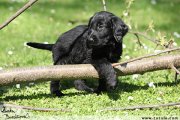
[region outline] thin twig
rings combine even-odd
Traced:
[[[137,33],[134,33],[134,34],[136,37],[138,41],[139,46],[142,47],[143,46],[141,42]]]
[[[16,105],[12,104],[0,103],[0,106],[5,107],[7,107],[19,109],[23,109],[36,111],[49,112],[60,112],[58,111],[65,112],[69,112],[71,111],[67,109],[63,109],[51,108],[37,108],[28,106],[24,106]]]
[[[171,67],[174,71],[175,70],[176,73],[179,74],[180,74],[180,72],[176,67],[175,68],[173,64]]]
[[[98,110],[98,112],[111,111],[117,111],[130,110],[142,109],[149,108],[157,108],[162,107],[175,106],[179,106],[180,104],[180,102],[176,103],[171,103],[163,104],[155,105],[151,105],[137,106],[133,106],[122,108],[108,108],[100,110]]]
[[[175,83],[179,82],[178,81],[178,74],[179,73],[175,72]]]
[[[31,0],[27,3],[20,9],[12,16],[8,19],[1,25],[0,26],[0,30],[4,28],[6,26],[11,22],[22,13],[36,2],[39,0]]]
[[[102,0],[104,11],[107,11],[106,3],[105,0]]]
[[[145,34],[140,32],[129,31],[128,33],[129,33],[133,34],[137,36],[138,35],[140,35],[146,39],[147,39],[154,43],[158,45],[160,45],[158,41],[159,41],[159,40],[152,38],[151,38]]]
[[[113,67],[116,66],[128,63],[139,60],[146,58],[153,57],[151,56],[156,56],[164,53],[171,52],[175,51],[180,50],[180,48],[174,48],[172,49],[168,49],[154,54],[144,55],[146,56],[139,57],[132,59],[129,60],[124,62],[118,63],[116,63],[112,64]]]
[[[180,72],[172,63],[171,67],[175,72],[175,83],[179,82],[178,81],[178,73],[180,76]]]

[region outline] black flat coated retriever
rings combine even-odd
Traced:
[[[74,28],[66,32],[59,37],[55,44],[46,44],[30,42],[26,44],[35,48],[48,50],[52,51],[53,57],[54,65],[73,64],[92,64],[98,72],[99,76],[100,76],[98,88],[94,89],[91,88],[86,85],[84,80],[76,80],[74,83],[76,89],[99,93],[103,91],[107,91],[115,89],[117,85],[116,74],[111,64],[116,62],[120,59],[122,52],[122,42],[124,35],[128,32],[128,28],[126,24],[119,18],[113,14],[109,12],[102,11],[97,13],[89,19],[89,25],[81,25]],[[56,94],[54,95],[59,96],[65,95],[59,90],[60,86],[60,81],[51,81],[50,89],[52,94]]]

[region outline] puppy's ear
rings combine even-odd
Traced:
[[[117,42],[122,42],[122,39],[124,35],[128,32],[128,26],[119,18],[115,16],[112,16],[111,20],[112,22],[112,26],[114,38],[115,38]]]
[[[88,24],[88,28],[92,27],[91,26],[92,21],[93,17],[92,16],[89,20]]]

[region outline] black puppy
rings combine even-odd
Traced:
[[[127,25],[119,18],[113,14],[109,12],[101,11],[102,12],[97,12],[94,16],[90,18],[88,25],[81,25],[74,28],[66,32],[60,36],[55,44],[48,44],[34,43],[30,42],[26,44],[35,48],[48,50],[52,51],[53,57],[54,65],[73,64],[92,64],[98,72],[100,77],[99,81],[99,85],[96,92],[111,90],[115,89],[116,85],[117,85],[116,74],[110,63],[118,62],[122,53],[122,40],[124,36],[128,31]],[[52,94],[59,96],[63,96],[63,93],[59,91],[60,84],[59,81],[51,81],[50,89]],[[74,82],[76,89],[94,92],[94,89],[87,86],[83,80],[77,80]]]

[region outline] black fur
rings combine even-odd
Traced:
[[[103,91],[112,90],[117,86],[116,73],[110,63],[118,62],[122,53],[122,40],[125,34],[127,33],[128,29],[127,25],[119,18],[113,14],[109,12],[101,11],[102,12],[97,12],[94,16],[90,18],[88,25],[81,25],[74,28],[68,31],[60,36],[55,44],[51,44],[31,43],[26,44],[32,47],[49,50],[53,52],[53,57],[54,65],[73,64],[91,64],[95,67],[98,72],[100,77],[99,82],[99,87],[95,90],[87,86],[83,80],[77,80],[74,82],[76,89],[81,90],[92,92],[99,92]],[[60,85],[58,81],[51,81],[50,89],[52,94],[60,96],[64,95],[59,90]]]

